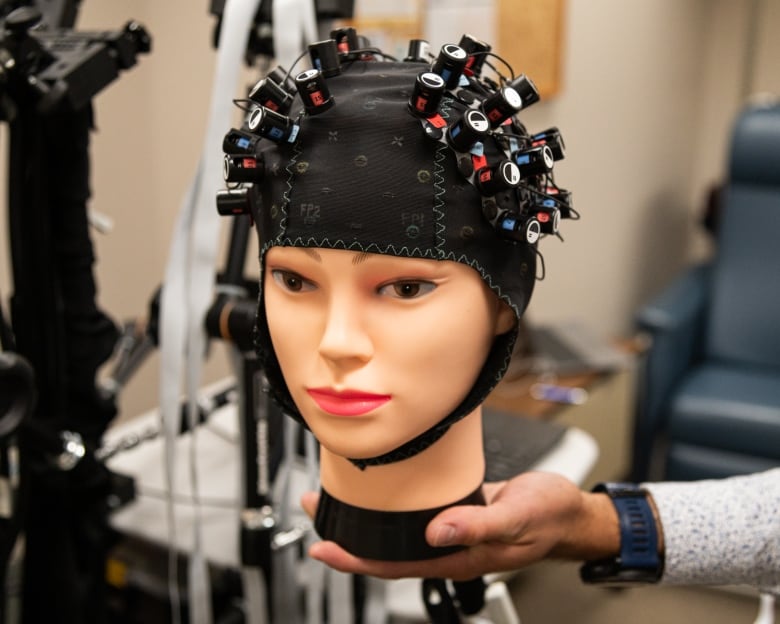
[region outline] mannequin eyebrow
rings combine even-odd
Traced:
[[[353,265],[357,265],[360,264],[369,258],[370,258],[371,254],[367,252],[361,252],[353,257],[352,262]],[[322,261],[321,255],[313,248],[305,248],[305,247],[301,250],[320,264]]]

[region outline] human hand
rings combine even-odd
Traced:
[[[586,559],[606,556],[619,550],[619,537],[614,509],[606,496],[585,493],[565,478],[551,473],[528,472],[501,483],[487,483],[483,486],[487,506],[453,506],[438,514],[426,527],[426,539],[433,546],[466,545],[464,550],[431,560],[395,562],[372,560],[355,557],[333,542],[323,541],[311,545],[309,555],[340,571],[387,578],[417,577],[467,580],[487,573],[518,569],[550,556]],[[318,499],[317,493],[306,493],[301,501],[305,510],[313,518]]]

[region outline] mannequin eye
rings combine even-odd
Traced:
[[[291,271],[277,269],[273,269],[271,275],[276,283],[285,290],[292,292],[304,292],[313,290],[316,287],[314,283]]]
[[[436,284],[431,282],[416,280],[403,280],[390,283],[380,287],[377,292],[381,295],[388,295],[396,298],[405,299],[411,299],[420,297],[431,292],[436,288]]]

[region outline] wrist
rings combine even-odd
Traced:
[[[574,515],[567,530],[551,553],[557,557],[576,560],[587,560],[604,558],[616,555],[620,550],[620,533],[618,516],[614,506],[608,496],[603,493],[580,492],[580,504],[578,512]]]

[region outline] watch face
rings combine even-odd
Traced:
[[[648,492],[636,484],[623,482],[605,482],[599,484],[592,489],[596,491],[606,492],[611,497],[624,497],[629,496],[646,497]]]
[[[661,579],[663,564],[655,568],[631,569],[623,569],[617,559],[589,562],[583,565],[580,570],[580,575],[583,582],[597,584],[615,584],[615,585],[656,583]]]

